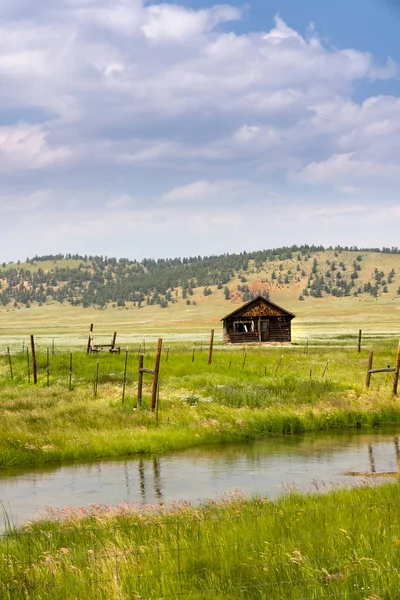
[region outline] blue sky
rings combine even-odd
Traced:
[[[67,252],[135,257],[209,254],[304,243],[379,246],[398,245],[400,164],[400,3],[395,0],[336,0],[333,4],[317,0],[282,0],[216,3],[206,0],[189,0],[181,3],[135,0],[47,0],[44,4],[25,0],[2,0],[0,7],[0,207],[2,218],[0,261],[24,258],[28,255]]]

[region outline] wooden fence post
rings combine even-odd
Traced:
[[[370,371],[372,368],[374,351],[372,349],[369,354],[368,364],[367,368],[366,383],[366,387],[368,388],[370,387],[371,375]]]
[[[142,372],[144,360],[144,355],[140,354],[138,358],[138,389],[137,404],[137,408],[140,408],[142,403],[142,399],[143,379],[143,372]]]
[[[29,349],[27,346],[26,350],[27,362],[27,369],[28,379],[28,383],[30,383],[30,366],[29,353]]]
[[[362,330],[360,328],[359,332],[358,341],[358,353],[362,352],[361,351],[362,334]]]
[[[154,412],[156,407],[157,399],[158,382],[159,376],[160,363],[162,347],[162,338],[158,339],[158,344],[155,364],[154,371],[154,377],[153,382],[152,397],[151,412]]]
[[[282,355],[278,363],[275,371],[275,375],[276,375],[279,369],[284,357],[284,355]]]
[[[47,346],[46,357],[46,382],[48,388],[49,386],[49,354],[50,352],[48,347]]]
[[[32,360],[33,378],[33,382],[36,386],[37,382],[37,369],[36,356],[35,349],[34,336],[32,335],[30,336],[31,348]]]
[[[114,350],[116,342],[117,332],[114,332],[113,335],[111,346],[111,350]]]
[[[246,363],[247,355],[247,348],[245,348],[243,361],[242,365],[242,369],[244,369]]]
[[[123,384],[122,399],[122,404],[124,404],[125,396],[126,385],[127,377],[127,369],[128,357],[128,353],[129,351],[127,346],[126,348],[126,352],[124,370]]]
[[[69,391],[72,391],[72,381],[73,363],[73,357],[72,352],[70,352],[70,356],[69,373]]]
[[[93,324],[90,325],[90,330],[88,339],[87,350],[87,354],[90,354],[91,349],[92,335],[91,335],[93,332]]]
[[[11,358],[10,349],[9,347],[7,348],[8,352],[9,364],[10,372],[10,376],[13,381],[13,376],[12,359]]]
[[[210,343],[209,350],[208,365],[211,365],[212,363],[213,348],[214,336],[214,329],[211,330]]]
[[[399,342],[397,357],[395,369],[393,387],[393,396],[397,396],[398,383],[399,379],[400,365],[400,344]]]
[[[329,359],[326,364],[322,374],[322,378],[324,378],[325,374],[329,364],[330,360],[331,359]]]

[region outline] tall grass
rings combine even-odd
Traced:
[[[142,410],[136,409],[137,363],[137,348],[130,348],[126,396],[122,405],[122,385],[125,356],[109,354],[87,356],[84,350],[73,354],[72,392],[69,388],[69,351],[50,356],[50,376],[47,388],[46,355],[44,349],[38,352],[38,386],[28,383],[26,357],[21,353],[12,354],[13,380],[10,375],[7,355],[0,358],[0,466],[6,466],[129,455],[137,453],[164,452],[192,445],[249,438],[270,433],[292,433],[320,429],[375,426],[400,422],[400,403],[391,396],[392,375],[374,375],[370,391],[364,388],[368,349],[358,354],[355,348],[310,347],[301,346],[265,348],[248,347],[245,361],[244,349],[216,347],[212,366],[207,364],[208,352],[196,345],[193,362],[192,346],[171,345],[168,358],[165,350],[161,361],[160,404],[157,420],[149,411],[152,380],[150,375],[145,375],[144,400]],[[395,340],[374,340],[375,366],[394,365],[397,347]],[[145,367],[152,367],[154,363],[154,347],[146,346]],[[93,393],[93,379],[99,362],[99,383],[97,398]]]
[[[318,496],[292,494],[273,502],[263,499],[247,500],[235,494],[218,504],[209,503],[197,508],[186,504],[163,508],[149,507],[148,513],[137,513],[125,504],[113,509],[96,505],[89,510],[67,509],[61,512],[49,511],[49,520],[25,526],[0,538],[0,596],[6,600],[28,598],[34,600],[70,600],[74,598],[118,600],[135,598],[246,599],[292,600],[328,598],[381,600],[398,598],[400,586],[400,524],[399,483],[380,487],[336,491]]]

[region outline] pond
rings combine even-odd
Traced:
[[[366,480],[369,475],[376,475],[371,481],[381,481],[383,477],[396,476],[400,457],[399,437],[400,431],[398,427],[378,431],[318,433],[302,435],[270,436],[260,441],[213,446],[203,446],[167,455],[58,465],[49,465],[38,468],[14,468],[0,471],[0,500],[14,523],[20,523],[37,518],[49,506],[56,508],[88,506],[92,504],[106,504],[115,505],[121,502],[140,505],[186,500],[196,502],[208,499],[217,499],[237,488],[246,493],[274,497],[290,489],[308,491],[327,490],[333,485],[354,485]],[[4,530],[4,517],[0,515],[0,528]]]

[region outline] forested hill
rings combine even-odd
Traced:
[[[246,301],[259,294],[269,297],[270,293],[285,289],[292,290],[299,302],[306,301],[310,297],[367,295],[375,297],[387,293],[394,295],[399,293],[400,252],[398,248],[368,249],[342,247],[328,248],[304,245],[250,252],[212,256],[138,261],[101,256],[59,255],[37,256],[27,259],[25,263],[2,263],[0,270],[0,306],[28,307],[33,303],[69,303],[73,305],[104,307],[108,305],[141,307],[145,304],[166,308],[171,303],[183,302],[188,305],[196,303],[196,298],[218,293],[228,300]]]

